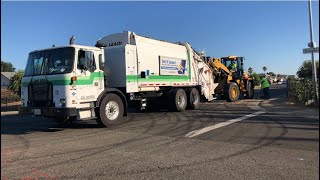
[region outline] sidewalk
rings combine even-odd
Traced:
[[[289,101],[285,98],[273,98],[271,99],[262,101],[259,105],[259,107],[266,111],[266,112],[280,114],[289,114],[294,115],[298,117],[303,117],[314,118],[319,119],[319,108],[311,107],[307,107],[303,105],[297,104],[294,103]]]

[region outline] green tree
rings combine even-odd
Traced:
[[[15,70],[15,69],[12,64],[13,63],[9,62],[1,61],[1,72],[14,72]]]
[[[253,72],[251,75],[253,78],[255,86],[256,85],[260,85],[260,80],[261,80],[259,75],[257,73]]]
[[[18,94],[20,97],[21,93],[21,80],[24,74],[24,71],[22,70],[18,70],[11,78],[11,83],[9,87],[7,88],[14,92]]]
[[[305,61],[304,61],[297,72],[298,73],[296,73],[299,78],[306,78],[311,79],[312,77],[312,62],[311,60],[307,60]],[[317,76],[319,76],[319,61],[316,61],[316,66]]]

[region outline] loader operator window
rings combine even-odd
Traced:
[[[96,67],[94,53],[92,51],[88,51],[80,50],[78,52],[78,63],[77,68],[83,71],[84,69],[84,71],[89,70],[87,71],[92,72],[96,70]]]
[[[229,70],[235,72],[237,69],[237,61],[233,60],[227,60],[226,62],[226,66],[227,66]]]

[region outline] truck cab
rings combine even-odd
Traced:
[[[104,58],[102,55],[102,49],[94,47],[77,45],[71,45],[60,47],[54,47],[30,52],[28,58],[24,76],[21,83],[21,91],[22,105],[19,109],[19,114],[28,113],[33,113],[37,115],[54,116],[62,121],[69,118],[79,119],[89,117],[91,117],[91,112],[90,108],[93,104],[90,102],[96,101],[97,97],[104,89]]]

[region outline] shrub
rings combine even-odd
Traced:
[[[15,93],[10,90],[6,89],[1,89],[1,102],[2,104],[6,102],[6,99],[11,102],[20,101],[20,97]]]

